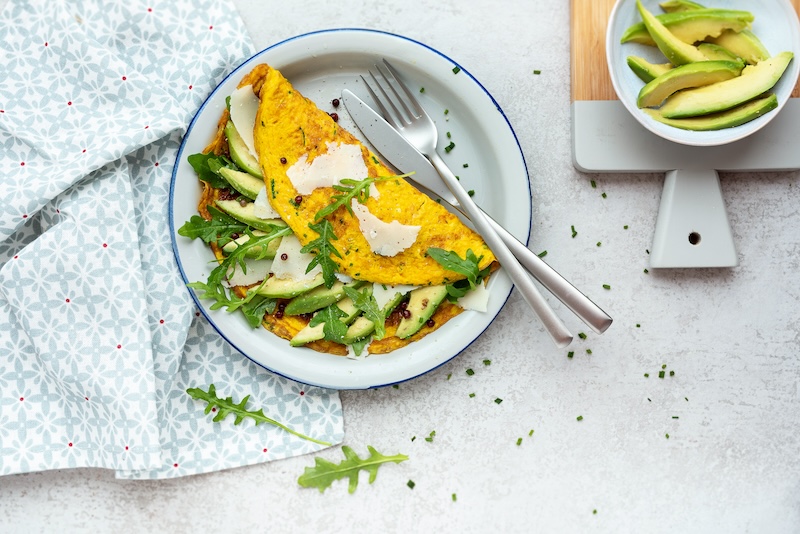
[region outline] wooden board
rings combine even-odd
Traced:
[[[617,96],[612,85],[606,64],[605,37],[608,18],[616,0],[571,0],[571,87],[572,101],[593,101],[616,100]],[[800,81],[791,95],[795,98],[800,97]],[[800,13],[800,0],[790,0],[796,10]]]

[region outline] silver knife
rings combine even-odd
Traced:
[[[460,208],[457,201],[430,162],[398,132],[377,112],[360,98],[349,90],[345,89],[342,93],[342,100],[352,120],[376,151],[398,170],[405,172],[415,171],[407,180],[432,192],[456,209]],[[504,228],[487,214],[487,218],[514,255],[530,274],[597,333],[602,333],[609,328],[613,320],[598,306]]]

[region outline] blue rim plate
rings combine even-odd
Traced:
[[[641,21],[636,5],[636,0],[618,0],[611,12],[606,35],[606,51],[608,67],[613,87],[622,103],[638,122],[653,133],[673,142],[694,146],[717,146],[740,140],[763,128],[777,115],[789,99],[797,81],[800,68],[800,27],[797,14],[789,0],[771,0],[767,2],[754,2],[750,0],[709,0],[699,2],[706,6],[721,9],[749,10],[755,18],[751,28],[772,55],[785,51],[792,51],[795,56],[780,80],[771,91],[777,95],[779,107],[757,119],[736,127],[713,131],[701,132],[683,130],[660,123],[638,108],[636,103],[639,91],[644,84],[627,65],[626,60],[629,55],[639,56],[656,63],[667,63],[665,57],[657,48],[633,43],[620,44],[620,38],[628,27]],[[658,0],[643,0],[643,6],[655,15],[662,13]]]
[[[465,186],[476,191],[475,200],[519,239],[527,243],[531,218],[531,196],[525,160],[514,131],[496,101],[477,80],[450,58],[419,42],[395,34],[363,29],[336,29],[305,34],[281,42],[255,54],[230,74],[211,94],[194,117],[182,142],[172,176],[169,205],[169,221],[173,247],[181,275],[186,282],[205,281],[214,264],[213,253],[200,241],[181,237],[175,232],[195,213],[202,189],[186,157],[201,152],[213,137],[227,98],[245,74],[258,64],[266,63],[280,70],[298,90],[327,112],[335,111],[331,103],[345,87],[364,96],[363,84],[358,77],[384,56],[411,82],[425,88],[420,95],[423,105],[438,120],[441,136],[449,132],[457,147],[444,157],[458,173]],[[386,355],[376,355],[360,360],[320,353],[304,348],[296,348],[262,328],[252,329],[240,314],[210,309],[211,301],[201,300],[190,291],[200,310],[212,325],[234,348],[253,361],[269,370],[302,383],[336,389],[361,389],[384,386],[412,379],[447,362],[466,348],[490,325],[510,295],[512,284],[502,269],[489,280],[490,298],[488,312],[464,312],[421,340]],[[361,135],[341,105],[337,110],[339,124],[361,139]]]

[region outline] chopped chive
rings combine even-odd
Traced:
[[[452,373],[448,373],[446,377],[447,380],[450,380],[452,375]]]
[[[670,372],[670,376],[674,376],[675,374],[674,370],[671,370]]]
[[[453,493],[451,497],[453,502],[456,502],[457,501],[457,497],[456,493]]]
[[[665,371],[661,370],[663,371],[659,371],[659,378],[663,379],[665,376]]]
[[[446,153],[448,153],[455,147],[455,143],[451,141],[444,149]]]
[[[469,377],[470,376],[474,375],[474,373],[473,369],[469,368],[466,369],[466,373]]]
[[[571,225],[572,238],[575,238],[577,236],[577,232],[574,225]]]
[[[627,230],[629,227],[628,225],[624,225],[623,228],[623,229]]]
[[[468,193],[469,196],[472,197],[475,195],[475,191],[473,190],[469,190]]]
[[[411,440],[412,442],[416,440],[416,436],[412,436]]]
[[[612,287],[608,284],[603,284],[603,286],[602,287],[607,290],[610,290],[611,288]]]
[[[493,401],[497,404],[501,404],[503,401],[503,399],[499,398],[497,398]]]
[[[425,92],[425,88],[423,87],[421,87],[419,91],[420,93],[424,93]]]
[[[467,163],[465,163],[461,166],[464,168],[468,168],[469,166],[469,164]]]
[[[445,109],[444,111],[444,115],[448,115],[449,113],[449,109]]]
[[[662,369],[666,369],[667,365],[666,364],[662,364]]]
[[[531,429],[528,434],[529,438],[530,437],[533,435],[534,431],[535,430]]]
[[[581,415],[577,416],[577,421],[581,421],[583,420],[583,416]]]
[[[485,366],[491,365],[491,360],[489,359],[485,359],[484,358],[483,363]]]
[[[643,272],[646,274],[650,273],[649,272],[649,271],[646,267]]]
[[[533,69],[533,74],[536,75],[537,75],[541,74],[541,70],[537,69],[535,69],[534,71]]]
[[[590,355],[592,354],[592,350],[590,349],[586,349],[586,353]]]
[[[587,335],[583,332],[579,332],[578,335],[579,338],[583,340],[587,339]]]
[[[520,446],[522,444],[523,438],[522,439],[521,437],[517,439],[516,444],[518,446]]]
[[[602,198],[607,198],[607,194],[604,192],[601,194]]]
[[[640,323],[638,323],[634,326],[636,326],[636,328],[640,328],[641,327]]]
[[[458,74],[460,71],[461,70],[460,67],[456,66],[454,67],[453,67],[452,71],[454,74]]]
[[[602,244],[602,242],[598,241],[596,244],[597,247],[600,247]]]
[[[568,358],[573,358],[574,354],[574,351],[569,351],[567,355]]]
[[[593,514],[596,515],[597,513],[597,509],[593,509]]]
[[[644,377],[647,378],[649,378],[649,373],[644,373]]]
[[[413,480],[409,480],[407,483],[407,486],[411,489],[413,489],[415,486],[415,484]]]
[[[474,398],[475,397],[475,393],[470,393],[469,396],[470,398]]]
[[[665,434],[666,439],[669,439],[670,437],[668,433]]]
[[[446,136],[449,140],[451,137],[451,132],[447,131],[449,132],[446,132]]]
[[[398,384],[394,384],[391,386],[395,389],[399,389],[399,385]]]
[[[685,401],[689,402],[688,401],[688,398],[686,397],[685,396]]]
[[[591,180],[590,183],[592,188],[596,188],[596,184],[595,180]]]
[[[424,438],[426,442],[433,442],[436,432],[434,429],[433,431],[431,431],[428,437]]]
[[[672,416],[672,419],[679,419],[679,416]]]
[[[544,250],[538,254],[538,257],[542,258],[546,256],[547,256],[547,250]]]

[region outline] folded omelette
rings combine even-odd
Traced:
[[[388,176],[371,184],[369,197],[360,205],[354,200],[349,210],[344,206],[327,216],[336,238],[332,243],[341,257],[331,256],[339,273],[354,279],[386,285],[428,286],[452,283],[464,277],[445,268],[426,253],[432,247],[452,251],[464,259],[469,249],[480,259],[480,268],[497,266],[494,256],[480,237],[440,204],[412,186],[388,168],[355,137],[343,128],[326,112],[296,90],[280,72],[264,63],[255,67],[239,84],[240,88],[250,86],[259,100],[253,136],[255,149],[263,175],[269,203],[292,230],[303,246],[320,237],[311,227],[319,210],[329,206],[337,192],[326,180],[329,174],[363,173],[346,177],[355,180]],[[443,301],[429,325],[407,340],[392,337],[399,320],[393,313],[386,320],[387,335],[381,340],[374,341],[368,346],[369,353],[385,353],[419,339],[462,311],[458,305]],[[364,230],[364,218],[368,216],[382,224],[394,224],[413,231],[404,244],[376,244]],[[307,317],[267,313],[263,325],[284,339],[290,339],[309,322]],[[220,121],[216,137],[206,150],[219,154],[228,152],[224,129],[229,113],[225,111]],[[344,354],[347,348],[328,341],[316,341],[306,345],[320,351]],[[207,217],[205,207],[219,193],[207,187],[199,211]]]

